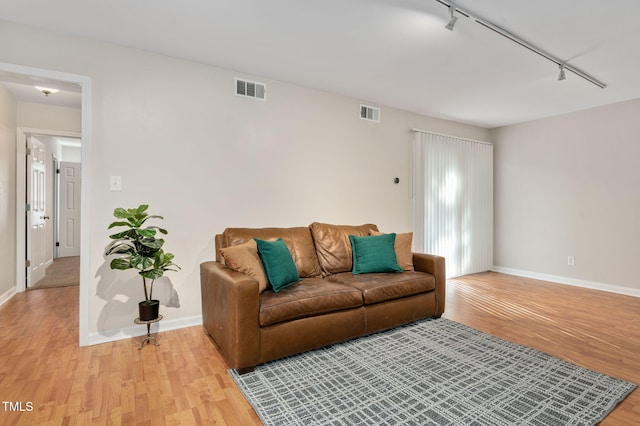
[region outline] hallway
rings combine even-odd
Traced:
[[[33,286],[28,288],[28,290],[69,286],[79,286],[80,256],[74,256],[72,257],[63,257],[55,259],[51,265],[46,270],[45,277],[39,281]]]

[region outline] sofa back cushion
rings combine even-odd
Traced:
[[[294,227],[290,228],[226,228],[220,240],[221,245],[225,247],[234,246],[256,238],[263,240],[272,241],[282,238],[291,252],[297,270],[300,277],[313,277],[321,275],[321,271],[310,230],[308,227]]]
[[[257,242],[252,239],[244,243],[227,247],[223,247],[218,250],[225,264],[232,269],[236,271],[241,272],[255,279],[259,285],[259,291],[262,292],[266,290],[268,286],[267,276],[258,253]]]
[[[378,231],[377,225],[371,224],[366,224],[357,226],[345,225],[334,225],[315,222],[310,225],[311,232],[315,246],[318,260],[324,276],[335,273],[351,271],[353,267],[352,250],[349,235],[362,236],[368,236],[374,231]]]
[[[396,234],[396,237],[394,247],[396,253],[398,265],[406,271],[414,271],[413,260],[412,244],[413,236],[413,232],[408,232],[406,233],[400,233]],[[383,232],[372,232],[373,236],[383,235]]]

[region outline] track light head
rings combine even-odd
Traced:
[[[559,71],[558,81],[561,81],[566,79],[565,69],[564,71],[565,65],[563,64],[559,64],[560,72]]]
[[[452,2],[449,7],[449,12],[451,17],[449,23],[444,27],[452,32],[454,28],[458,18],[455,16],[455,12],[456,8],[454,4]]]
[[[455,24],[458,18],[454,16],[452,16],[449,22],[445,27],[447,29],[451,31],[453,31]]]

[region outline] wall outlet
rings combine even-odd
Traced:
[[[575,266],[575,257],[573,256],[568,256],[567,259],[567,265],[570,266]]]

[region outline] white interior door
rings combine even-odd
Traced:
[[[60,162],[60,182],[59,189],[60,193],[59,208],[59,238],[58,257],[80,256],[80,206],[81,164],[70,162]]]
[[[28,136],[27,141],[28,148],[27,155],[27,198],[28,202],[27,223],[27,264],[31,266],[27,268],[27,285],[32,286],[44,277],[46,268],[46,242],[47,224],[49,217],[46,211],[47,206],[46,201],[46,179],[47,173],[46,146],[34,136]]]

